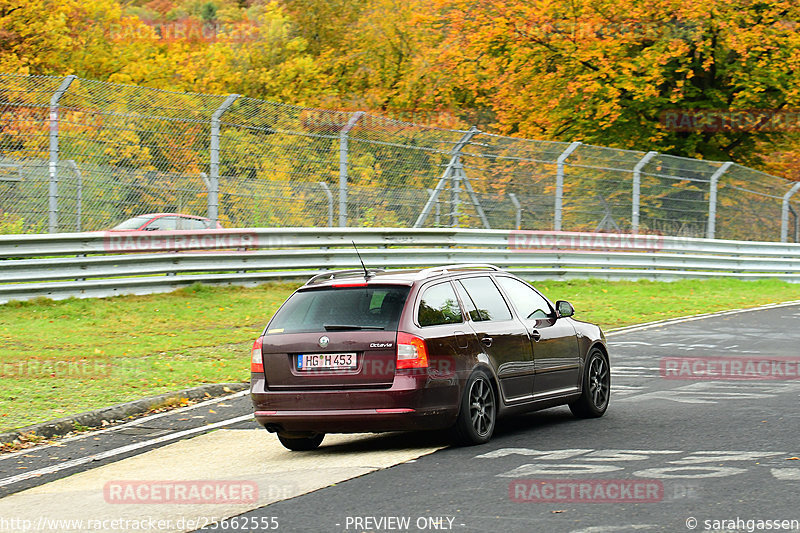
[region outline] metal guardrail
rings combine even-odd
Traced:
[[[346,228],[256,228],[250,229],[160,232],[106,232],[0,236],[0,287],[0,303],[35,298],[100,297],[121,294],[142,294],[168,291],[197,282],[220,284],[255,284],[273,280],[306,278],[326,270],[350,268],[359,265],[351,244],[356,241],[366,265],[372,268],[409,268],[455,263],[492,263],[533,280],[570,278],[635,279],[673,280],[682,278],[729,277],[744,279],[772,278],[800,282],[800,244],[791,244],[599,233],[440,229]]]

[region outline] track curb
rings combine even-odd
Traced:
[[[74,431],[76,425],[92,428],[102,427],[104,423],[112,422],[147,413],[154,407],[167,402],[184,398],[194,400],[224,396],[244,390],[249,387],[249,383],[226,383],[222,384],[209,384],[162,394],[74,415],[28,426],[4,433],[0,433],[0,443],[10,443],[16,440],[23,434],[47,438],[62,436]]]

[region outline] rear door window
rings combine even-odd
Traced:
[[[546,299],[537,292],[528,284],[513,278],[503,277],[496,277],[497,281],[503,288],[518,312],[521,319],[539,319],[548,318],[553,315],[552,309]]]
[[[275,315],[269,324],[268,333],[292,333],[370,329],[383,330],[395,330],[410,289],[406,286],[366,286],[364,287],[335,287],[300,291],[293,294]]]
[[[456,282],[455,284],[456,290],[463,306],[472,321],[478,321],[482,320],[480,315],[471,297],[460,283]]]
[[[477,314],[480,320],[493,320],[498,321],[509,320],[513,317],[506,303],[498,289],[490,277],[473,277],[463,279],[459,281],[473,301],[477,309]]]
[[[165,230],[169,230],[169,231],[177,229],[177,217],[171,216],[166,216],[160,217],[154,220],[143,229],[151,231],[158,230],[158,231]]]
[[[423,294],[421,299],[417,318],[420,326],[429,326],[447,324],[460,323],[464,320],[454,291],[449,282],[434,285],[426,289]]]
[[[178,229],[191,230],[199,230],[206,229],[210,227],[209,222],[201,219],[189,218],[180,218],[178,222]]]

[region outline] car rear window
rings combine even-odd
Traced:
[[[406,286],[376,286],[371,285],[362,287],[338,287],[300,291],[293,294],[275,315],[268,325],[268,333],[290,333],[369,329],[388,330],[395,330],[410,289]]]

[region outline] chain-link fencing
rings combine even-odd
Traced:
[[[335,226],[444,227],[637,233],[764,241],[799,240],[800,189],[792,182],[735,164],[570,143],[513,138],[477,131],[436,128],[367,114],[305,108],[233,95],[209,95],[174,92],[67,77],[0,75],[0,232],[64,232],[108,229],[129,218],[145,213],[170,212],[207,216],[227,227],[312,227]]]

